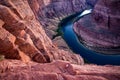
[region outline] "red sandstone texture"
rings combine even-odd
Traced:
[[[57,61],[50,63],[41,64],[32,62],[30,62],[27,64],[17,60],[5,60],[0,62],[0,80],[9,80],[7,79],[12,80],[120,80],[120,66],[112,66],[108,65],[104,66],[90,65],[80,65],[70,64],[69,62],[61,61]]]
[[[45,32],[38,20],[36,20],[35,16],[29,5],[28,1],[26,0],[0,0],[0,43],[0,54],[5,55],[5,58],[17,59],[21,59],[26,62],[27,62],[30,60],[31,60],[44,63],[45,62],[50,62],[54,60],[62,60],[69,61],[73,63],[79,64],[83,64],[83,60],[82,59],[79,55],[73,54],[72,54],[69,52],[62,50],[58,49],[52,42],[45,33]],[[37,18],[37,15],[36,16]]]

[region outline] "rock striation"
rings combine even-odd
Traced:
[[[104,66],[90,65],[80,65],[70,64],[69,62],[61,61],[57,61],[50,63],[42,64],[31,62],[27,64],[17,60],[5,60],[1,62],[0,63],[0,80],[8,80],[6,79],[13,80],[24,80],[22,79],[27,80],[120,80],[120,66],[112,66],[108,65]]]
[[[64,60],[69,61],[73,63],[79,64],[83,64],[83,60],[82,59],[79,55],[73,54],[72,54],[69,52],[62,50],[58,49],[52,42],[45,33],[44,28],[43,30],[42,26],[36,18],[37,16],[38,18],[37,14],[35,17],[35,15],[30,7],[31,7],[28,2],[27,0],[0,0],[0,43],[0,54],[5,55],[5,58],[17,59],[21,59],[26,62],[28,62],[31,60],[38,62],[46,63],[44,62],[50,62],[54,60]]]
[[[65,42],[61,44],[57,44],[60,43],[62,43],[60,42],[64,40],[58,36],[58,37],[53,38],[53,35],[54,37],[57,33],[58,25],[62,19],[68,16],[78,12],[86,8],[87,7],[86,4],[86,0],[28,0],[29,4],[30,4],[31,8],[35,14],[36,14],[37,18],[43,27],[46,33],[49,37],[51,40],[52,38],[53,43],[57,45],[60,49],[64,49],[69,51],[69,49],[67,45],[66,43],[65,45]],[[59,40],[55,38],[60,38],[60,40]]]
[[[58,25],[61,21],[63,19],[66,17],[79,12],[85,9],[89,6],[94,6],[94,4],[95,4],[97,0],[54,0],[56,1],[52,0],[28,0],[29,3],[31,8],[37,17],[37,18],[41,24],[45,31],[47,35],[51,40],[52,38],[52,42],[56,45],[57,45],[58,48],[65,50],[70,51],[69,47],[67,45],[64,41],[60,36],[58,33],[60,33],[57,30],[59,25]],[[55,36],[57,37],[54,37]],[[59,44],[60,43],[62,44]]]
[[[108,53],[112,54],[116,53],[116,54],[118,53],[119,55],[120,51],[120,24],[119,26],[120,18],[120,1],[118,0],[99,0],[95,6],[95,7],[92,14],[90,15],[88,15],[81,19],[77,22],[76,21],[74,29],[76,33],[77,33],[79,37],[80,36],[84,43],[90,48],[94,50],[98,51],[109,54]]]

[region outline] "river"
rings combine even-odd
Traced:
[[[101,65],[120,65],[120,55],[107,55],[100,53],[90,50],[87,48],[81,43],[80,42],[77,37],[77,36],[74,31],[73,29],[73,25],[75,21],[79,20],[81,18],[86,15],[89,15],[90,14],[92,10],[90,9],[88,10],[86,10],[79,13],[79,16],[78,13],[76,17],[76,14],[74,17],[73,15],[66,18],[67,19],[62,20],[62,21],[59,26],[60,28],[60,30],[62,34],[63,39],[64,39],[72,51],[77,54],[80,54],[83,58],[84,59],[90,62],[91,63]]]

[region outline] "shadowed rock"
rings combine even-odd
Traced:
[[[61,47],[66,47],[66,44],[60,45],[59,44],[57,40],[54,40],[53,37],[53,36],[57,34],[58,25],[62,19],[68,16],[77,13],[75,12],[80,12],[82,10],[86,8],[86,1],[84,0],[28,0],[29,4],[30,4],[31,8],[36,15],[37,15],[37,19],[39,20],[43,27],[46,33],[50,39],[53,39],[53,40],[53,44],[54,42],[55,44],[57,43],[57,46],[61,49],[64,49]],[[62,39],[61,37],[61,41],[65,41]],[[69,48],[67,46],[67,48],[69,52]]]
[[[27,0],[0,0],[0,43],[0,54],[6,55],[5,56],[5,58],[17,59],[21,59],[26,62],[28,62],[31,60],[38,62],[44,63],[46,62],[50,62],[54,60],[64,60],[69,61],[73,63],[83,64],[83,62],[82,58],[78,57],[78,55],[72,54],[63,50],[58,49],[56,46],[54,46],[52,42],[45,33],[44,28],[43,30],[42,26],[36,18],[39,15],[35,15],[31,9],[31,8],[29,7],[33,5],[29,5]],[[32,8],[36,9],[37,5]]]
[[[79,37],[80,36],[84,43],[90,48],[94,50],[109,54],[120,53],[120,24],[119,26],[120,20],[120,1],[118,0],[99,0],[95,6],[95,7],[91,15],[88,15],[81,19],[77,22],[76,21],[74,29],[76,33],[77,33]]]

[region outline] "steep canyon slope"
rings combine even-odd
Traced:
[[[77,63],[79,64],[83,63],[82,58],[81,57],[75,54],[70,54],[72,53],[62,50],[58,49],[52,42],[45,33],[45,32],[42,26],[39,22],[40,21],[36,20],[37,14],[35,18],[35,16],[29,5],[28,1],[27,0],[21,1],[23,0],[1,0],[0,3],[0,24],[1,22],[0,29],[1,30],[0,33],[1,33],[0,36],[0,54],[6,55],[5,56],[5,58],[20,59],[25,59],[25,61],[34,60],[32,61],[43,62],[50,62],[54,60],[61,59],[61,60],[65,60],[69,61],[73,63]]]
[[[33,11],[37,16],[38,21],[39,20],[43,27],[46,33],[49,37],[51,40],[52,38],[53,43],[59,47],[60,49],[69,50],[68,46],[67,45],[64,41],[60,36],[56,37],[53,40],[53,35],[54,37],[57,33],[56,30],[57,32],[58,25],[62,19],[70,15],[80,11],[86,8],[86,1],[84,0],[29,0],[29,3]]]
[[[4,55],[6,59],[1,61],[1,58],[0,61],[0,80],[8,80],[6,79],[13,80],[119,80],[120,78],[120,66],[113,66],[111,65],[101,66],[89,64],[90,65],[83,65],[84,63],[83,59],[78,55],[72,53],[58,48],[58,47],[54,45],[52,40],[50,39],[52,35],[57,34],[53,31],[57,29],[57,26],[61,19],[62,19],[67,16],[76,12],[78,12],[86,7],[85,2],[84,0],[0,0],[0,55]],[[15,60],[15,59],[19,59],[20,60]]]

